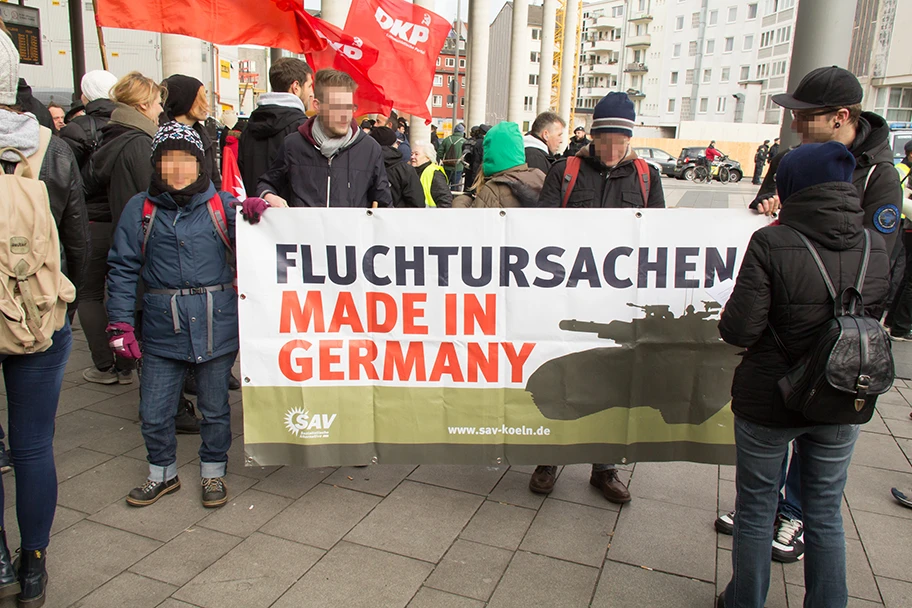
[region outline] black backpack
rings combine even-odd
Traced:
[[[889,335],[876,319],[865,315],[861,292],[867,270],[870,251],[870,235],[866,229],[864,233],[864,253],[854,286],[849,287],[837,295],[831,279],[816,249],[806,237],[796,230],[819,270],[834,304],[834,317],[824,326],[810,350],[794,364],[783,343],[770,324],[770,329],[780,349],[791,366],[788,373],[777,383],[786,408],[800,413],[810,421],[829,424],[862,424],[868,422],[873,415],[877,397],[891,389],[894,379],[894,363]]]

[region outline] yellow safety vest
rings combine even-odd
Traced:
[[[446,174],[443,168],[439,165],[432,163],[421,173],[420,180],[424,193],[427,207],[436,207],[436,203],[433,199],[431,192],[431,187],[435,171],[438,171],[446,177]]]

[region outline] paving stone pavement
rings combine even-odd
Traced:
[[[734,467],[684,463],[640,463],[620,470],[634,500],[623,508],[607,503],[588,483],[588,465],[562,466],[555,491],[547,499],[527,492],[532,466],[373,466],[366,468],[245,468],[242,463],[242,436],[236,434],[229,477],[230,502],[221,510],[206,510],[199,503],[197,436],[179,436],[178,457],[183,490],[145,509],[131,509],[124,504],[125,494],[145,477],[146,467],[137,418],[138,386],[96,386],[83,381],[81,371],[91,364],[87,344],[77,330],[60,404],[55,447],[59,480],[58,508],[48,555],[50,579],[47,608],[217,608],[368,607],[372,608],[639,607],[709,608],[730,577],[731,539],[713,532],[713,518],[734,506]],[[912,607],[912,511],[895,504],[888,491],[892,485],[912,489],[912,381],[898,381],[893,391],[881,398],[875,418],[863,428],[850,470],[843,511],[846,531],[850,607]],[[803,601],[803,570],[800,564],[773,564],[767,608],[799,608]],[[4,477],[5,517],[11,547],[18,548],[13,474]],[[242,430],[241,398],[232,394],[232,424]],[[912,361],[912,345],[898,344],[897,360]],[[0,608],[13,608],[13,600],[2,600]],[[0,393],[0,409],[5,409],[5,394]]]

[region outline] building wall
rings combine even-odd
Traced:
[[[446,132],[452,131],[453,107],[446,104],[450,94],[449,83],[454,76],[454,66],[447,66],[447,59],[455,62],[455,53],[451,50],[443,53],[437,58],[437,63],[431,101],[432,123]],[[460,105],[457,110],[457,121],[464,121],[466,90],[466,58],[464,49],[461,49],[459,63],[458,90],[456,96],[456,103]]]
[[[507,100],[509,92],[510,56],[512,44],[512,26],[513,4],[507,1],[490,26],[489,62],[485,123],[493,125],[507,119]],[[527,130],[536,116],[536,106],[538,91],[538,84],[530,84],[529,76],[534,76],[537,80],[540,63],[531,61],[531,53],[541,53],[541,6],[530,6],[530,14],[526,34],[529,38],[529,52],[528,74],[524,79],[524,109],[520,129]]]
[[[871,51],[871,77],[862,82],[865,86],[865,108],[870,109],[883,116],[891,123],[912,123],[912,38],[909,34],[909,25],[912,21],[912,6],[909,2],[901,0],[880,0],[877,13],[877,20],[874,29],[876,33],[875,42]]]

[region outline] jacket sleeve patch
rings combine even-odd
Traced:
[[[884,205],[876,210],[873,217],[873,223],[875,228],[882,233],[889,234],[895,232],[899,224],[900,216],[899,209],[894,205]]]

